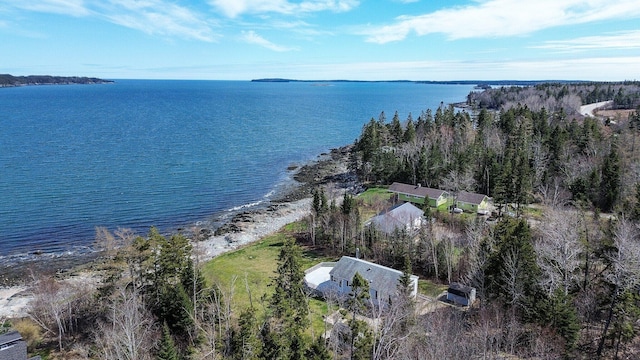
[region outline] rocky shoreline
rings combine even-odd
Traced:
[[[328,187],[344,192],[345,191],[357,192],[360,187],[356,174],[348,168],[352,146],[344,146],[319,155],[317,159],[300,167],[292,165],[288,170],[293,172],[293,179],[297,181],[295,185],[269,202],[265,207],[256,210],[244,211],[235,214],[231,220],[214,229],[203,229],[205,235],[213,234],[213,236],[218,236],[237,233],[242,231],[246,224],[253,223],[266,216],[277,216],[299,201],[312,198],[313,190],[321,186]]]
[[[214,230],[212,235],[206,236],[204,240],[193,244],[204,262],[222,253],[236,249],[277,231],[288,223],[299,221],[310,214],[313,191],[321,185],[330,196],[340,197],[345,191],[356,193],[362,190],[354,171],[349,169],[349,160],[351,156],[352,146],[347,146],[336,149],[332,149],[330,153],[322,154],[316,160],[298,168],[293,166],[288,170],[296,172],[293,177],[296,182],[296,186],[272,201],[263,209],[242,212],[235,214],[231,220]]]
[[[199,230],[199,237],[205,239],[194,243],[194,248],[201,261],[206,261],[222,253],[236,249],[277,231],[286,224],[302,219],[310,213],[312,191],[322,185],[329,194],[339,197],[346,191],[357,193],[360,189],[360,185],[354,172],[350,170],[348,165],[352,149],[352,145],[330,150],[329,153],[322,154],[315,160],[300,167],[292,166],[288,169],[293,173],[296,184],[264,207],[258,210],[244,211],[237,213],[227,222],[216,228],[204,227]],[[95,261],[99,260],[98,254],[92,253],[74,257],[43,258],[9,266],[0,266],[0,290],[4,290],[0,295],[13,294],[9,297],[0,296],[0,310],[10,301],[12,296],[22,296],[32,274],[42,274],[63,276],[89,271]],[[5,291],[12,288],[22,290],[16,293]]]

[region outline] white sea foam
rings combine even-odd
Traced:
[[[261,201],[258,201],[233,207],[227,210],[229,212],[233,212],[255,207],[265,202],[263,200],[259,200]]]

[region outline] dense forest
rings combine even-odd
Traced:
[[[277,270],[269,276],[269,291],[255,294],[248,281],[236,287],[249,294],[248,306],[239,309],[234,304],[234,289],[204,277],[195,247],[199,232],[166,236],[153,229],[144,237],[123,229],[112,232],[97,228],[97,243],[103,252],[97,286],[70,286],[51,278],[36,278],[30,318],[14,323],[24,336],[44,331],[53,343],[30,343],[30,349],[48,348],[48,358],[143,359],[361,359],[526,358],[547,359],[637,358],[640,354],[640,154],[640,112],[637,83],[616,84],[555,84],[495,89],[469,94],[467,110],[444,106],[401,120],[396,113],[389,121],[384,113],[366,123],[352,150],[350,167],[373,192],[395,181],[458,192],[464,190],[490,195],[497,210],[491,221],[475,214],[453,214],[444,209],[425,208],[426,223],[415,235],[401,229],[389,235],[365,224],[368,217],[392,205],[389,196],[366,200],[363,196],[319,187],[314,193],[309,217],[278,246]],[[370,305],[366,280],[354,276],[351,297],[343,301],[331,300],[345,319],[344,326],[334,326],[328,339],[311,332],[310,295],[304,288],[303,249],[334,259],[358,252],[365,259],[404,271],[395,296],[384,309]],[[413,272],[426,283],[438,285],[456,281],[477,288],[478,302],[468,309],[445,305],[426,312],[418,311],[420,300],[408,296],[406,278]],[[614,100],[614,107],[634,106],[626,118],[613,123],[579,114],[576,107],[594,100]]]
[[[573,84],[559,83],[547,83],[524,87],[517,86],[493,88],[480,92],[473,92],[468,95],[466,102],[470,105],[497,110],[510,108],[525,104],[530,110],[539,111],[544,108],[549,113],[561,112],[568,116],[574,116],[578,114],[578,110],[581,105],[606,101],[613,101],[613,109],[633,109],[640,105],[640,82],[629,81],[622,83],[577,83]]]

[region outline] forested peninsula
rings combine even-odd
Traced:
[[[612,359],[640,357],[640,103],[640,82],[616,83],[546,83],[533,86],[500,87],[469,93],[463,108],[445,104],[404,118],[383,112],[367,121],[354,145],[332,152],[323,165],[334,173],[315,174],[312,165],[300,169],[312,194],[296,204],[307,207],[304,216],[277,232],[212,259],[203,256],[216,240],[232,248],[242,233],[260,221],[273,222],[270,213],[286,207],[286,198],[262,215],[244,213],[235,224],[214,235],[198,227],[173,234],[161,234],[154,228],[141,235],[126,229],[96,229],[96,243],[102,257],[81,274],[70,279],[40,275],[25,287],[32,297],[26,316],[4,319],[5,327],[21,331],[30,352],[51,359],[437,359]],[[351,277],[338,279],[345,293],[312,291],[305,279],[309,271],[340,264],[346,255],[368,263]],[[387,227],[378,222],[403,203],[408,198],[421,221]],[[396,270],[397,281],[388,282],[384,298],[369,277],[383,266]],[[465,194],[481,195],[487,206],[482,212],[459,207]],[[444,197],[429,201],[398,193],[398,184]],[[449,295],[473,288],[475,297],[469,306],[450,300]],[[417,276],[417,297],[411,283]],[[331,282],[341,274],[331,273]]]
[[[55,85],[78,84],[99,84],[112,83],[115,81],[102,79],[91,77],[65,77],[61,76],[39,75],[19,76],[15,76],[8,74],[0,74],[0,87],[12,87],[30,85]]]

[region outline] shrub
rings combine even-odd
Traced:
[[[18,331],[27,344],[29,351],[33,351],[33,350],[42,340],[41,328],[33,321],[29,319],[23,319],[16,321],[13,325],[14,329]]]

